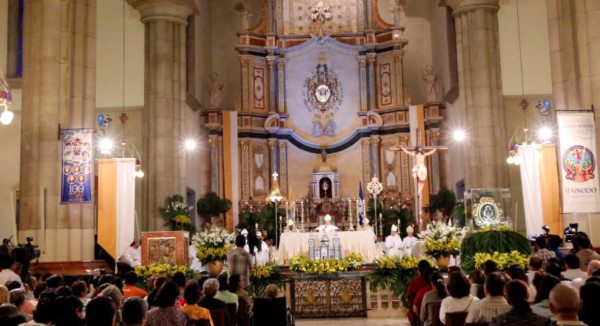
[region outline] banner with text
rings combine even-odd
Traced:
[[[564,112],[557,112],[560,145],[559,152],[561,176],[563,213],[585,213],[600,212],[600,192],[598,178],[598,173],[596,157],[595,132],[594,116],[592,112]]]
[[[93,139],[94,129],[62,129],[62,176],[61,199],[62,204],[88,203],[92,202],[92,178],[94,177],[93,158]]]

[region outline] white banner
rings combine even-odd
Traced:
[[[598,171],[596,158],[595,131],[594,117],[592,112],[564,112],[557,112],[560,145],[559,154],[561,176],[563,213],[587,213],[600,212],[600,189],[598,179]]]

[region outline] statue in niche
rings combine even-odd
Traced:
[[[394,6],[391,12],[394,14],[394,27],[400,27],[401,25],[401,17],[403,10],[404,12],[404,7],[406,0],[394,0]]]
[[[241,17],[241,22],[242,30],[246,32],[249,28],[249,19],[252,15],[249,14],[244,3],[240,2],[238,2],[234,5],[234,9]]]
[[[218,74],[216,73],[211,73],[209,76],[210,81],[209,82],[208,89],[210,101],[209,99],[209,107],[212,108],[216,108],[220,106],[222,97],[222,90],[224,85],[219,83],[218,78]]]
[[[425,65],[424,70],[422,78],[426,85],[427,89],[427,102],[438,102],[438,98],[437,95],[438,93],[437,74],[434,73],[432,65]]]

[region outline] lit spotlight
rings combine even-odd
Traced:
[[[197,143],[196,141],[192,139],[189,139],[185,141],[184,146],[185,150],[190,151],[192,151],[196,149],[197,147]]]
[[[2,123],[4,125],[9,125],[12,121],[14,117],[14,113],[13,112],[8,110],[8,105],[7,107],[6,105],[4,110],[0,115],[0,123]]]
[[[456,130],[455,130],[452,135],[454,140],[457,141],[464,141],[466,138],[466,133],[464,130],[460,129]]]
[[[101,138],[99,142],[99,146],[101,154],[110,155],[113,148],[113,142],[111,139],[107,138]]]
[[[545,143],[550,141],[550,140],[552,137],[552,132],[551,128],[547,127],[542,127],[542,128],[538,130],[538,136],[541,141]]]

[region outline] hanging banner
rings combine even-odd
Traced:
[[[87,203],[92,202],[92,181],[94,169],[93,166],[93,137],[94,129],[62,129],[62,173],[61,204]]]
[[[571,112],[563,111],[557,113],[560,144],[559,156],[560,161],[562,192],[562,203],[563,213],[587,213],[600,212],[600,189],[598,179],[598,171],[596,158],[595,131],[594,116],[592,112]]]

